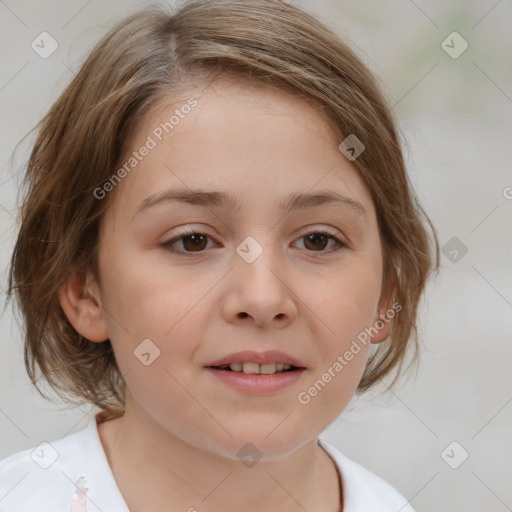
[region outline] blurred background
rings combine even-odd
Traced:
[[[387,0],[298,0],[293,2],[319,17],[345,39],[378,76],[402,132],[410,176],[422,204],[438,230],[442,251],[441,275],[430,284],[420,309],[421,361],[417,371],[413,371],[390,393],[383,387],[356,399],[321,436],[353,459],[394,485],[419,512],[503,512],[512,510],[512,242],[512,38],[510,31],[512,8],[511,0]],[[3,298],[7,287],[7,269],[16,234],[17,192],[33,135],[12,156],[16,145],[41,118],[76,72],[84,56],[115,21],[152,2],[117,0],[24,0],[0,0],[0,272]],[[83,429],[95,411],[89,407],[69,409],[64,405],[43,400],[29,383],[23,366],[22,335],[10,306],[0,318],[0,458]],[[42,55],[30,46],[42,32],[48,32],[58,45],[50,55]]]

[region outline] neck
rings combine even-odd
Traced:
[[[242,509],[248,512],[260,512],[275,509],[285,512],[312,510],[319,512],[340,512],[341,492],[338,473],[334,463],[315,439],[278,458],[262,458],[252,465],[219,454],[215,447],[209,450],[192,445],[170,432],[140,409],[131,406],[128,400],[124,417],[99,424],[98,431],[108,460],[120,490],[131,512],[158,510],[162,512],[169,510],[203,511],[232,510]]]

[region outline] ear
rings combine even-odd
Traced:
[[[99,342],[106,341],[109,337],[100,295],[100,290],[95,280],[89,272],[86,276],[83,272],[75,272],[59,290],[59,300],[62,308],[68,319],[78,333],[93,342]]]
[[[377,315],[374,320],[372,327],[378,331],[376,334],[370,334],[370,342],[375,344],[380,343],[386,340],[390,333],[393,320],[392,319],[389,314],[385,314],[390,310],[394,310],[391,306],[395,303],[396,291],[396,286],[393,284],[390,284],[386,292],[382,294],[378,309]]]

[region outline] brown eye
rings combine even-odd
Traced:
[[[207,237],[201,234],[196,234],[192,235],[189,235],[182,237],[183,243],[183,247],[188,251],[194,251],[199,250],[197,251],[203,250],[206,246],[205,242]]]
[[[187,232],[187,233],[179,235],[163,243],[162,246],[171,252],[175,252],[177,253],[181,252],[188,253],[198,253],[203,252],[207,245],[208,236],[201,233],[195,232]],[[176,243],[181,241],[183,243],[181,245],[184,250],[178,250],[173,247]]]
[[[319,232],[313,232],[304,236],[300,239],[305,241],[304,246],[309,251],[324,253],[329,253],[340,249],[346,245],[335,236],[329,233]],[[334,241],[334,249],[325,250],[328,245],[329,241]]]
[[[306,241],[305,246],[309,249],[314,250],[318,249],[323,251],[327,245],[329,240],[326,236],[322,234],[315,233],[305,236],[304,238]]]

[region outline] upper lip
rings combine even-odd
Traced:
[[[273,350],[262,352],[258,352],[249,350],[245,350],[230,354],[220,359],[215,360],[205,366],[219,366],[237,363],[245,363],[249,362],[261,364],[281,363],[286,364],[300,368],[305,368],[305,364],[299,360],[285,353],[279,351]]]

